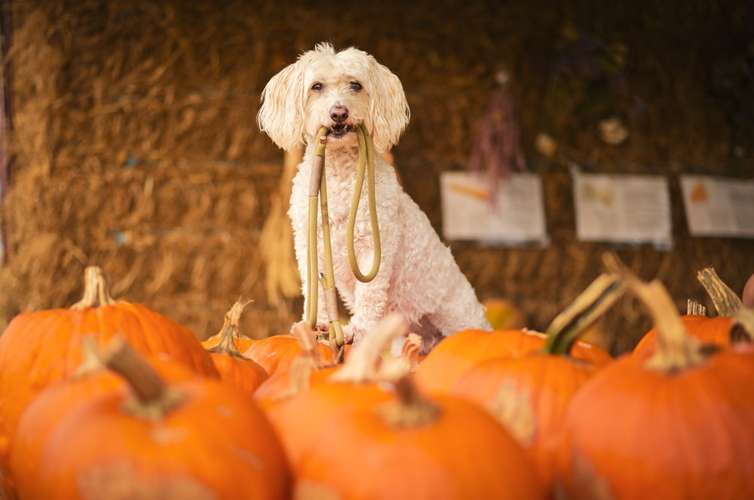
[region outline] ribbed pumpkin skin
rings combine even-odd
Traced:
[[[442,397],[432,400],[440,409],[436,421],[397,428],[384,418],[381,409],[396,402],[392,398],[387,402],[359,406],[349,413],[334,417],[321,427],[322,435],[339,437],[308,449],[296,470],[296,493],[301,498],[333,498],[383,500],[540,499],[544,497],[536,474],[520,446],[493,418],[476,405],[457,398]],[[348,472],[334,464],[347,465]]]
[[[471,400],[486,409],[505,426],[527,451],[547,489],[551,491],[554,463],[559,449],[563,419],[573,397],[580,388],[596,373],[597,369],[591,364],[564,356],[544,355],[532,355],[521,358],[500,358],[483,362],[473,367],[460,378],[453,391],[455,395]],[[513,417],[504,413],[514,411]],[[512,417],[516,422],[509,422]]]
[[[262,383],[268,378],[268,374],[261,366],[251,359],[241,359],[225,353],[209,353],[220,376],[221,380],[235,386],[249,394],[253,394]]]
[[[595,375],[572,400],[564,425],[564,435],[558,467],[558,480],[566,487],[568,498],[591,499],[627,499],[700,500],[705,499],[726,500],[754,498],[754,384],[749,383],[754,377],[754,359],[751,354],[725,351],[707,358],[699,365],[670,373],[646,368],[644,358],[630,356],[622,358]]]
[[[322,431],[329,421],[340,415],[352,412],[355,408],[377,404],[391,399],[390,393],[374,384],[334,383],[323,381],[313,385],[310,390],[298,394],[293,397],[279,400],[266,399],[262,405],[270,421],[276,429],[293,469],[295,472],[302,456],[314,446],[323,446],[331,441],[340,440],[340,436],[323,434]]]
[[[287,334],[268,337],[264,339],[253,341],[249,349],[243,352],[243,355],[253,360],[263,367],[268,374],[273,375],[277,370],[286,371],[289,369],[293,362],[302,352],[301,347],[297,339],[293,335]],[[326,364],[333,362],[334,358],[332,350],[324,344],[318,343],[317,347],[319,352],[320,360]]]
[[[195,378],[189,381],[170,384],[185,396],[184,401],[161,419],[152,420],[130,414],[124,409],[125,393],[108,393],[84,403],[61,420],[47,442],[44,457],[30,481],[35,481],[38,498],[68,500],[102,498],[162,498],[234,500],[253,499],[287,499],[290,493],[290,475],[282,448],[266,418],[244,393],[235,388],[209,379]]]
[[[197,374],[217,377],[217,372],[209,356],[191,332],[173,321],[141,305],[120,301],[115,304],[78,310],[56,309],[22,314],[14,318],[0,337],[0,436],[0,455],[5,456],[8,444],[22,411],[40,391],[50,384],[63,379],[76,371],[81,361],[81,344],[84,336],[93,336],[100,345],[117,335],[123,336],[137,351],[147,356],[166,355],[176,362],[186,366]]]
[[[689,334],[703,343],[724,346],[730,345],[730,332],[732,325],[732,319],[729,317],[682,316],[681,318]],[[643,353],[648,353],[654,351],[657,340],[657,331],[653,328],[644,335],[635,348],[633,352],[638,354]]]
[[[113,393],[124,394],[127,388],[123,379],[107,371],[101,370],[94,373],[54,383],[41,392],[22,413],[12,445],[9,462],[12,476],[16,485],[16,490],[24,492],[24,498],[43,498],[37,489],[37,482],[32,480],[43,456],[44,446],[60,421],[91,399],[100,397],[105,394]],[[171,382],[186,381],[197,376],[185,367],[172,362],[153,358],[148,361],[164,379]]]
[[[294,396],[292,384],[292,370],[284,371],[278,370],[275,374],[267,378],[258,388],[254,394],[254,399],[263,406],[273,404],[282,399],[286,399]],[[339,366],[331,366],[313,370],[309,375],[308,380],[308,389],[327,382],[330,376],[339,369]],[[307,388],[303,388],[304,392]]]
[[[417,367],[416,380],[421,389],[430,393],[451,391],[461,376],[474,365],[487,360],[506,357],[519,357],[533,353],[543,348],[546,336],[537,332],[525,330],[512,330],[488,332],[479,330],[465,330],[442,340]],[[574,344],[571,352],[574,358],[588,361],[600,367],[613,359],[602,349],[584,342],[579,341]]]

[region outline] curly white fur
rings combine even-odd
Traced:
[[[425,339],[425,348],[430,348],[439,335],[445,336],[466,328],[489,329],[483,309],[468,281],[458,267],[449,249],[441,241],[426,216],[417,205],[401,188],[394,169],[379,156],[375,160],[377,209],[382,246],[380,271],[373,281],[365,284],[356,280],[349,266],[345,241],[347,221],[354,187],[358,147],[354,131],[339,137],[329,136],[325,160],[336,289],[353,316],[345,329],[346,335],[357,341],[389,312],[400,312]],[[409,109],[401,83],[397,76],[365,52],[351,48],[336,53],[330,44],[320,44],[272,78],[264,89],[258,119],[261,130],[265,131],[279,147],[287,150],[302,142],[308,144],[304,158],[294,179],[289,213],[294,231],[295,249],[304,290],[308,288],[306,281],[309,166],[313,157],[312,139],[321,125],[330,127],[335,123],[330,115],[333,105],[348,109],[347,124],[353,128],[362,122],[373,138],[377,151],[384,151],[396,144],[409,119]],[[369,269],[372,257],[372,238],[365,188],[356,218],[355,251],[362,269]],[[318,325],[324,327],[326,316],[324,300],[319,300]],[[319,248],[322,248],[321,223],[319,229]]]

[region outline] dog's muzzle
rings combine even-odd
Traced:
[[[329,111],[329,116],[333,124],[330,126],[328,135],[335,138],[339,138],[356,128],[351,124],[347,123],[349,115],[348,107],[338,104],[331,107]]]
[[[337,123],[331,126],[330,126],[329,130],[328,137],[336,138],[340,138],[344,136],[348,133],[354,131],[356,127],[353,125],[345,123]]]

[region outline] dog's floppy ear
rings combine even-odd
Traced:
[[[397,144],[401,134],[408,124],[410,117],[410,111],[402,85],[398,77],[373,57],[369,56],[369,63],[368,67],[370,83],[370,111],[371,131],[376,149],[380,151],[384,151]]]
[[[274,143],[284,150],[290,150],[302,141],[304,106],[304,96],[303,85],[305,65],[305,57],[300,57],[298,61],[284,68],[269,81],[262,92],[262,103],[257,118],[260,130],[268,134]]]

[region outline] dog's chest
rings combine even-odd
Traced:
[[[346,224],[350,213],[355,185],[355,176],[341,176],[328,173],[327,178],[327,204],[330,222],[331,226],[338,226]],[[363,209],[358,211],[363,212]]]

